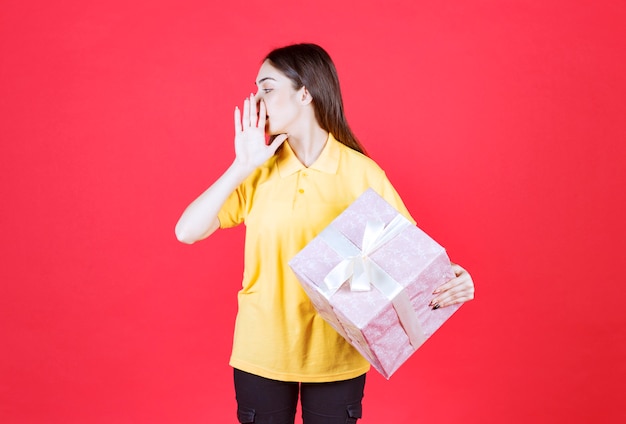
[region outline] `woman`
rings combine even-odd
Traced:
[[[243,289],[238,293],[239,308],[230,363],[233,367],[239,423],[293,423],[299,395],[305,424],[354,422],[361,417],[361,401],[369,363],[318,315],[287,264],[289,260],[363,192],[370,186],[409,219],[410,215],[382,170],[368,157],[346,123],[336,70],[329,56],[321,47],[311,44],[299,44],[276,49],[265,58],[256,78],[258,91],[244,100],[242,111],[235,107],[235,159],[219,179],[186,208],[176,227],[176,236],[183,243],[193,243],[207,237],[217,229],[246,223]],[[433,294],[432,307],[437,308],[473,299],[474,287],[470,275],[458,265],[452,265],[457,277],[442,286]]]

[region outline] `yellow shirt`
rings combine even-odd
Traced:
[[[278,153],[257,169],[233,192],[220,211],[218,216],[222,229],[246,222],[243,286],[238,295],[238,310],[230,365],[238,369],[264,377],[281,381],[324,382],[354,378],[368,371],[370,365],[352,346],[318,315],[294,274],[288,265],[288,261],[370,186],[404,215],[413,221],[397,193],[386,177],[384,172],[374,161],[340,143],[330,134],[325,146],[317,161],[307,168],[297,159],[287,141]]]

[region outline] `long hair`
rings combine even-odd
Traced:
[[[366,154],[365,150],[351,130],[345,117],[341,92],[337,72],[335,66],[327,52],[318,45],[305,43],[291,45],[275,49],[266,56],[264,60],[269,60],[274,67],[279,70],[292,81],[296,90],[304,86],[312,96],[315,115],[319,125],[325,130],[333,134],[336,139],[345,145],[361,153]]]

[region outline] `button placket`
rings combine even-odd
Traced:
[[[301,171],[298,180],[298,193],[303,194],[304,194],[305,190],[304,185],[305,179],[308,175],[309,174],[305,171]]]

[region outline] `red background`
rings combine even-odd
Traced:
[[[193,247],[176,242],[173,227],[184,207],[217,177],[233,159],[232,109],[250,92],[262,57],[272,48],[305,40],[323,45],[337,62],[350,124],[395,185],[422,228],[446,246],[452,258],[470,270],[477,286],[476,300],[466,305],[388,381],[371,371],[366,391],[364,424],[392,422],[485,423],[625,422],[626,318],[623,305],[626,226],[624,222],[626,137],[626,7],[622,1],[328,1],[258,1],[248,2],[158,1],[58,2],[3,0],[0,6],[1,265],[0,270],[0,423],[233,423],[235,403],[228,360],[242,266],[242,229],[224,231]]]

